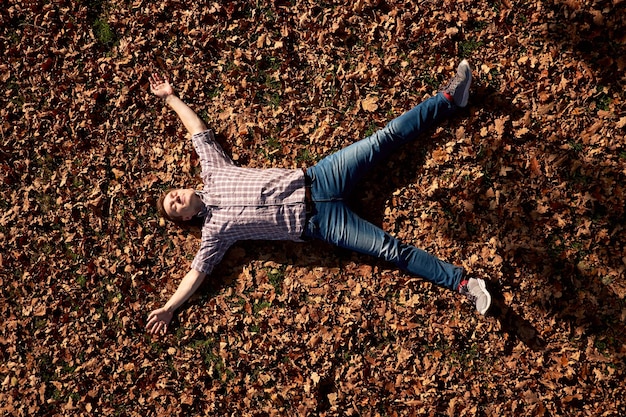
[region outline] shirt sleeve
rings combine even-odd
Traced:
[[[235,242],[230,240],[223,239],[219,239],[213,236],[205,236],[203,233],[202,237],[200,247],[191,265],[191,268],[204,273],[209,274],[212,272],[215,267],[222,259],[226,252]]]
[[[222,167],[234,164],[231,158],[227,156],[222,148],[215,140],[214,132],[210,129],[209,129],[202,132],[194,134],[192,137],[192,143],[200,159],[203,173],[209,169]]]

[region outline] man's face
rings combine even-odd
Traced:
[[[176,189],[169,192],[165,197],[163,201],[163,208],[170,217],[175,218],[180,218],[185,221],[190,220],[197,212],[193,203],[194,199],[197,198],[193,189]]]

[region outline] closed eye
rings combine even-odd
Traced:
[[[172,192],[170,195],[169,205],[171,213],[175,213],[174,207],[175,205],[175,200],[174,195]]]

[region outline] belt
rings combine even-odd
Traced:
[[[305,201],[306,221],[308,222],[314,210],[315,206],[311,194],[311,181],[306,172],[306,168],[303,168],[304,175],[305,181]]]

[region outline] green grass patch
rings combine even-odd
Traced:
[[[578,142],[571,141],[567,143],[570,147],[570,149],[577,153],[582,152],[584,148],[584,146],[582,143]]]
[[[117,42],[117,36],[113,29],[108,22],[104,17],[97,17],[92,26],[93,31],[95,36],[99,43],[105,46],[110,47],[114,46]]]
[[[198,351],[202,356],[203,363],[208,367],[213,369],[217,380],[221,381],[224,374],[227,375],[228,379],[232,378],[234,374],[227,368],[219,354],[215,353],[215,349],[217,344],[216,340],[212,338],[201,340],[194,340],[191,344],[191,348]]]
[[[253,313],[256,317],[257,316],[259,312],[270,307],[271,307],[271,303],[268,301],[262,301],[255,303],[253,306]]]
[[[311,152],[307,149],[303,149],[305,150],[300,150],[297,155],[296,160],[298,163],[302,163],[311,164],[315,162],[315,158]]]
[[[373,122],[372,122],[365,131],[363,137],[366,138],[370,136],[376,132],[379,128],[377,124]]]
[[[284,280],[284,271],[280,269],[274,268],[267,271],[268,278],[271,285],[274,287],[275,293],[279,295],[282,294],[282,284]]]
[[[475,51],[483,46],[485,42],[470,39],[459,42],[459,53],[462,58],[469,58]]]

